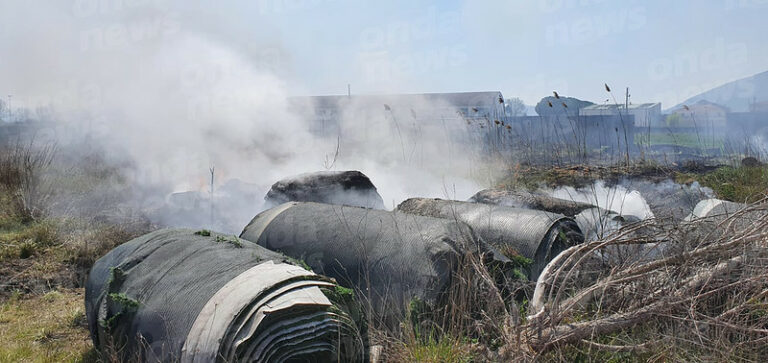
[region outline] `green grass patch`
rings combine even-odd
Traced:
[[[406,360],[412,362],[429,362],[431,363],[454,362],[458,363],[463,362],[471,362],[475,361],[475,354],[472,352],[470,343],[462,340],[448,337],[444,337],[440,339],[429,338],[425,340],[417,339],[404,345],[404,349],[407,354]]]
[[[51,220],[44,220],[39,222],[10,224],[4,224],[0,230],[0,261],[15,258],[26,259],[36,255],[42,254],[47,248],[61,244],[60,242],[55,222]]]
[[[203,229],[204,230],[200,230],[193,233],[196,235],[198,235],[207,237],[211,236],[211,232],[209,230]]]
[[[711,134],[701,134],[697,135],[695,132],[691,133],[681,133],[664,132],[660,133],[639,133],[635,135],[635,145],[671,145],[695,148],[701,147],[706,148],[721,148],[724,144],[722,138],[717,136],[713,139]]]
[[[240,248],[244,247],[242,242],[238,237],[234,236],[230,237],[222,236],[216,236],[215,238],[215,242],[220,243],[228,243],[236,247],[236,248]]]
[[[676,177],[676,181],[681,182],[688,182],[691,180],[696,180],[702,185],[711,188],[715,193],[718,198],[735,202],[748,203],[755,202],[765,197],[768,192],[768,167],[764,166],[758,167],[735,167],[725,166],[710,172],[699,175],[688,173],[679,173]]]
[[[127,309],[136,309],[140,305],[138,301],[129,297],[124,293],[111,293],[107,296],[114,302],[119,304]]]

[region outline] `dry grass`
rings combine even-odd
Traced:
[[[439,311],[429,310],[415,302],[397,329],[374,329],[371,341],[383,347],[382,356],[388,361],[450,362],[547,360],[552,361],[611,361],[644,360],[703,361],[719,360],[765,361],[768,353],[768,221],[763,219],[740,224],[739,218],[749,218],[749,211],[709,225],[673,226],[654,221],[566,251],[553,266],[547,282],[540,287],[541,300],[533,302],[534,308],[526,310],[531,293],[521,292],[507,281],[499,281],[499,275],[488,271],[480,256],[466,256]],[[26,208],[34,203],[9,182],[1,182],[0,201],[0,361],[92,361],[96,359],[84,324],[82,282],[94,261],[114,247],[153,228],[137,221],[95,223],[87,219],[44,219],[43,207]],[[614,169],[592,167],[548,168],[524,183],[569,183],[630,174],[640,177],[668,177],[679,171],[648,165]],[[605,261],[595,258],[597,251],[624,248],[651,240],[660,242],[666,253],[656,260]],[[0,164],[0,172],[8,168],[8,160],[29,160],[32,154],[21,152],[13,157],[4,154]],[[17,180],[12,169],[0,178],[9,181]],[[74,178],[72,185],[92,186]],[[519,171],[521,175],[533,174],[528,169]],[[765,206],[752,206],[753,212]],[[766,187],[762,179],[755,184]],[[38,172],[41,168],[25,168]]]
[[[519,277],[515,273],[514,266],[495,266],[487,264],[485,257],[474,254],[466,254],[452,277],[451,285],[436,307],[429,306],[417,300],[411,300],[406,316],[400,326],[395,330],[373,325],[371,340],[372,344],[382,346],[383,361],[442,362],[506,361],[511,357],[500,355],[498,349],[510,333],[509,328],[517,325],[519,318],[519,310],[514,298],[516,292],[515,287],[520,285]]]
[[[761,362],[768,357],[768,219],[768,200],[735,214],[676,226],[659,221],[646,221],[601,240],[573,247],[559,256],[542,276],[535,295],[527,309],[517,310],[509,305],[508,298],[488,278],[488,272],[471,260],[456,275],[457,284],[450,290],[448,310],[405,320],[401,334],[374,337],[373,341],[384,346],[383,357],[392,361],[454,362],[471,361],[730,361]],[[631,258],[611,258],[620,253]]]
[[[0,362],[92,362],[97,360],[88,333],[83,304],[83,289],[64,289],[51,291],[43,295],[25,295],[17,294],[0,305]]]
[[[537,286],[538,300],[534,299],[527,323],[519,328],[530,356],[561,357],[564,351],[574,351],[574,347],[599,352],[645,354],[650,359],[684,360],[688,357],[704,360],[764,361],[768,354],[768,246],[768,205],[758,204],[731,216],[674,227],[648,222],[602,240],[574,247],[559,255],[547,274],[543,274]],[[637,245],[656,240],[659,255],[654,258],[642,258],[639,252],[634,259],[620,263],[596,257],[600,251],[612,251]],[[640,234],[640,229],[656,231],[651,234]]]
[[[2,204],[3,214],[12,215],[26,223],[44,217],[51,195],[50,186],[44,182],[43,173],[51,165],[56,154],[56,149],[54,145],[36,146],[32,140],[28,144],[18,140],[15,145],[4,145],[0,147],[0,190],[4,196],[0,200]]]

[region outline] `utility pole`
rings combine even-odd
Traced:
[[[210,199],[209,197],[210,203],[210,228],[213,229],[215,228],[214,223],[214,183],[215,167],[212,165],[209,169],[211,177],[210,182]]]
[[[626,154],[626,164],[628,168],[630,163],[629,146],[626,125],[625,126],[624,122],[622,118],[622,123],[623,127],[625,144]],[[629,112],[628,108],[630,95],[629,91],[629,87],[626,87],[625,100],[625,111],[627,114],[627,116],[629,116]]]
[[[629,87],[626,88],[625,105],[625,109],[627,112],[628,114],[628,107],[630,95],[629,91]]]
[[[348,83],[348,97],[352,98],[351,97],[351,84]]]
[[[7,95],[8,101],[8,122],[11,122],[12,116],[12,109],[11,105],[12,95]]]

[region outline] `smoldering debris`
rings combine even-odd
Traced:
[[[491,188],[482,190],[474,195],[468,200],[469,202],[491,204],[503,206],[547,211],[553,213],[562,214],[566,216],[573,217],[585,209],[593,208],[595,205],[565,199],[557,198],[544,194],[518,190],[513,190],[494,188]]]
[[[628,180],[620,183],[629,189],[638,191],[643,198],[647,203],[650,210],[656,218],[680,222],[693,211],[699,201],[713,197],[713,193],[711,189],[703,187],[696,182],[694,182],[689,185],[676,183],[671,180],[667,180],[660,182],[655,182],[640,180]]]
[[[714,198],[703,200],[696,204],[690,214],[684,219],[687,221],[691,221],[702,218],[708,218],[719,217],[726,218],[729,216],[746,207],[746,205]]]
[[[611,184],[599,180],[586,187],[578,188],[565,186],[554,189],[542,188],[534,191],[493,188],[482,190],[469,199],[470,202],[484,203],[545,211],[562,214],[574,218],[587,241],[598,240],[618,231],[625,226],[650,218],[658,218],[675,222],[681,222],[691,213],[699,202],[712,196],[712,191],[695,183],[687,184],[678,184],[671,180],[657,182],[631,179],[627,179]]]
[[[353,170],[349,171],[326,171],[303,174],[283,179],[275,183],[267,193],[264,199],[266,208],[292,201],[303,202],[313,202],[361,207],[375,209],[385,209],[384,203],[375,186],[367,176],[359,171]]]
[[[624,226],[641,221],[640,217],[629,215],[621,215],[615,212],[597,207],[584,210],[574,217],[577,224],[583,233],[585,240],[590,241],[594,241],[605,237],[620,230]]]
[[[228,233],[237,233],[243,225],[247,223],[251,215],[263,209],[263,202],[261,198],[264,189],[254,184],[244,182],[238,179],[230,179],[212,191],[195,190],[175,192],[167,195],[163,203],[146,211],[150,218],[163,226],[176,227],[198,228],[202,226]]]
[[[756,209],[746,210],[748,206],[747,204],[731,202],[713,198],[704,200],[698,203],[691,214],[685,218],[684,222],[690,224],[702,226],[697,232],[702,235],[710,234],[715,229],[721,229],[744,228],[752,224],[756,224],[768,219],[768,213],[763,209]],[[731,225],[723,225],[722,223],[727,220],[731,220]],[[739,215],[738,219],[732,221],[734,215]],[[760,206],[765,206],[765,202],[756,204]]]
[[[472,227],[479,237],[509,257],[522,256],[531,260],[531,264],[527,267],[529,279],[535,281],[543,267],[555,256],[567,248],[585,241],[584,237],[576,223],[572,218],[544,211],[448,200],[421,198],[411,198],[398,205],[397,210],[406,213],[461,221]]]
[[[549,194],[554,197],[576,202],[589,203],[596,207],[622,215],[630,215],[645,219],[654,217],[647,202],[642,194],[638,191],[631,188],[631,186],[620,184],[609,184],[601,179],[586,187],[578,188],[567,186],[560,187],[550,191]]]

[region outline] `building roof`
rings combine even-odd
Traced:
[[[593,105],[582,108],[582,110],[600,110],[611,111],[619,109],[624,109],[625,104],[602,104],[600,105]],[[629,104],[628,108],[629,110],[642,109],[648,109],[656,107],[662,105],[659,103],[642,103],[640,104]]]
[[[289,98],[289,102],[311,102],[317,107],[336,107],[350,102],[371,103],[394,104],[398,105],[419,103],[420,102],[444,102],[451,105],[458,106],[480,106],[496,104],[503,106],[503,97],[500,91],[491,91],[489,92],[475,92],[441,93],[407,94],[377,95],[354,95],[350,96],[344,95],[310,96]]]

